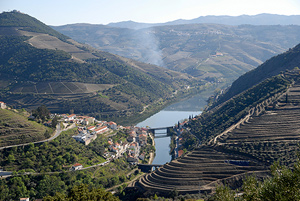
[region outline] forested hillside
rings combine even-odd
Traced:
[[[14,107],[22,107],[30,110],[44,104],[53,112],[68,113],[72,109],[75,113],[88,114],[102,118],[111,118],[116,121],[120,120],[129,122],[138,120],[138,116],[133,116],[137,114],[150,113],[181,96],[185,96],[201,89],[202,81],[191,76],[161,68],[157,66],[146,64],[96,50],[88,46],[80,44],[59,33],[28,15],[17,12],[4,13],[0,14],[0,67],[1,87],[0,96],[1,100]],[[120,118],[130,116],[136,120]],[[187,91],[185,86],[190,86],[192,90]],[[143,110],[147,105],[148,111]]]

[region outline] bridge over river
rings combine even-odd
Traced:
[[[153,128],[149,128],[148,131],[151,132],[155,137],[155,131],[162,130],[166,130],[167,135],[168,134],[172,131],[170,130],[174,128],[174,126],[169,126],[171,127],[165,127]]]

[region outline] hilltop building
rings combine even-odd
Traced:
[[[2,109],[6,109],[7,108],[6,103],[5,103],[1,101],[0,102],[0,108]]]

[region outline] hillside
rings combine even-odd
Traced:
[[[90,45],[98,49],[147,63],[155,64],[173,70],[186,73],[207,81],[231,83],[241,75],[253,69],[271,57],[285,51],[289,48],[295,46],[300,40],[299,32],[300,26],[292,25],[264,25],[260,26],[248,25],[240,25],[236,26],[216,24],[196,24],[189,24],[154,26],[149,28],[139,29],[120,28],[101,25],[81,24],[66,25],[53,28],[76,40]]]
[[[7,110],[5,109],[0,109],[0,147],[11,145],[40,141],[50,137],[51,136],[53,131],[49,128],[39,124],[33,121],[29,121],[28,118],[16,112]]]
[[[299,67],[300,57],[300,45],[297,45],[297,46],[281,54],[271,58],[261,65],[251,71],[248,72],[241,76],[235,81],[234,81],[232,85],[229,89],[224,95],[220,97],[218,103],[221,103],[242,92],[243,91],[248,89],[269,77],[272,76],[276,75],[287,70],[291,70],[295,68],[295,67]]]
[[[221,185],[225,184],[234,189],[239,188],[244,177],[254,174],[257,178],[262,179],[269,175],[270,165],[277,161],[282,165],[292,166],[297,160],[297,155],[300,139],[297,131],[300,127],[299,121],[300,109],[299,104],[300,100],[299,91],[300,84],[299,75],[299,70],[270,78],[252,88],[233,98],[213,110],[203,114],[190,121],[188,127],[191,133],[195,134],[200,140],[202,144],[197,148],[181,157],[168,163],[151,173],[140,179],[137,185],[141,187],[146,191],[158,192],[163,195],[175,189],[180,193],[214,193],[217,185]]]
[[[140,115],[148,115],[156,109],[174,100],[180,96],[196,92],[202,84],[201,79],[196,79],[191,76],[165,69],[160,67],[139,62],[96,50],[89,46],[81,44],[59,33],[28,15],[17,12],[4,13],[0,14],[0,42],[1,46],[0,65],[0,98],[8,104],[17,107],[25,108],[30,110],[44,104],[53,112],[68,113],[73,109],[75,113],[88,114],[101,118],[110,118],[116,121],[129,123],[134,120],[125,117],[133,117],[137,120]],[[191,86],[193,90],[187,91],[184,86]],[[148,110],[144,110],[144,106],[151,106]]]
[[[194,150],[164,165],[153,172],[140,179],[136,185],[146,191],[157,192],[163,195],[175,189],[180,193],[214,193],[217,185],[227,185],[234,190],[241,187],[244,178],[253,174],[260,180],[269,176],[271,165],[276,162],[280,165],[285,165],[291,167],[297,163],[300,139],[298,131],[300,127],[299,119],[300,111],[300,83],[299,68],[294,68],[299,62],[299,44],[296,47],[282,54],[272,58],[252,71],[243,75],[233,84],[231,89],[223,95],[227,100],[213,104],[214,107],[207,108],[202,114],[191,120],[186,125],[186,132],[194,134],[202,143]],[[241,90],[234,95],[230,94],[232,89]]]

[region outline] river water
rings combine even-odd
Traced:
[[[205,100],[208,98],[204,96],[199,95],[194,97],[169,106],[163,110],[155,114],[144,121],[137,124],[138,127],[144,127],[148,126],[154,128],[174,126],[176,124],[180,121],[187,119],[191,116],[195,116],[201,114],[201,111],[206,104]],[[163,131],[156,131],[155,139],[156,155],[154,159],[153,164],[160,164],[162,165],[166,163],[171,161],[171,156],[169,153],[170,149],[169,146],[171,138],[167,136],[166,131],[162,130]]]

